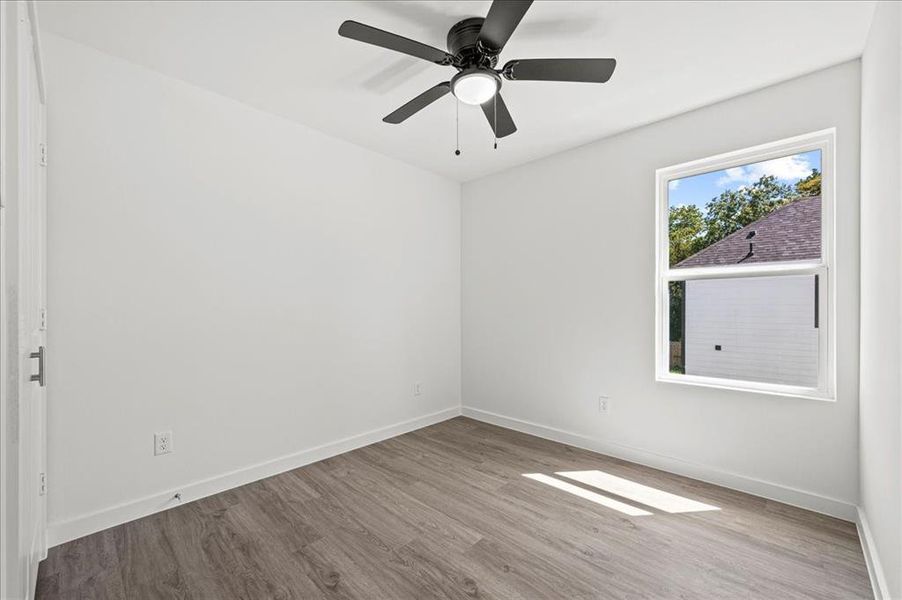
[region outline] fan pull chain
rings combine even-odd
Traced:
[[[494,148],[496,151],[498,146],[497,143],[497,98],[498,94],[496,93],[493,97],[493,128],[494,144]]]
[[[456,146],[455,155],[458,156],[461,154],[459,140],[459,106],[460,102],[455,97],[456,115]]]

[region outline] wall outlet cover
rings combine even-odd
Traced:
[[[156,456],[171,453],[173,449],[172,446],[172,431],[166,431],[164,432],[159,432],[154,434],[154,455]]]

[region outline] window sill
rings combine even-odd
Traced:
[[[834,394],[814,388],[776,384],[760,383],[689,375],[669,374],[659,374],[656,378],[657,382],[704,387],[724,390],[745,392],[828,402],[836,402]]]

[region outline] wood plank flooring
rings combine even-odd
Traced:
[[[75,598],[313,599],[540,598],[595,599],[867,599],[873,597],[854,524],[461,417],[94,534],[51,549],[39,572],[38,599]],[[594,470],[719,508],[713,511],[673,513],[559,476],[557,472]],[[539,472],[652,514],[631,516],[523,475]]]

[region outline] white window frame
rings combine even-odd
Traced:
[[[656,170],[656,330],[655,357],[657,381],[829,401],[835,400],[835,276],[834,268],[835,156],[836,130],[831,128],[749,148],[663,168]],[[819,358],[817,387],[809,387],[671,373],[669,351],[669,282],[774,275],[819,275]],[[822,188],[821,259],[812,261],[794,261],[737,265],[725,265],[672,269],[669,264],[669,184],[672,180],[797,154],[815,150],[821,150]]]

